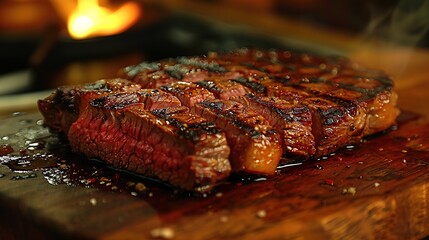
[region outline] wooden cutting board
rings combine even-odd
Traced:
[[[281,238],[332,239],[395,239],[417,239],[429,235],[429,120],[406,112],[401,115],[397,129],[368,139],[358,146],[350,146],[327,158],[281,169],[278,175],[268,179],[242,179],[234,177],[207,196],[191,196],[155,182],[108,168],[101,163],[87,160],[69,153],[66,146],[58,143],[37,124],[41,116],[37,113],[21,114],[1,120],[0,134],[2,146],[3,164],[0,168],[0,228],[2,237],[35,238],[134,239],[277,239]],[[4,154],[12,150],[3,146],[9,142],[18,156],[15,160]],[[53,153],[43,157],[43,152]],[[44,137],[39,139],[33,139],[37,135]]]

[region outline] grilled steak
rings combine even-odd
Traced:
[[[309,157],[320,157],[338,149],[346,144],[358,142],[364,136],[384,130],[393,125],[400,111],[396,108],[397,94],[392,90],[393,82],[384,72],[362,67],[343,57],[324,57],[285,51],[263,51],[244,49],[223,54],[209,53],[207,57],[200,57],[168,59],[157,63],[145,63],[124,68],[121,76],[137,83],[144,87],[159,87],[181,81],[194,83],[212,92],[216,98],[238,101],[269,119],[271,124],[282,134],[284,155],[305,159]],[[283,101],[290,106],[304,106],[309,109],[311,116],[311,123],[307,122],[307,117],[297,121],[298,117],[292,117],[284,123],[293,124],[293,129],[289,126],[282,127],[272,121],[272,103],[270,108],[271,113],[260,106],[262,101],[249,101],[249,93],[258,98],[262,97],[266,100],[270,98]],[[275,112],[280,113],[278,108]]]
[[[273,175],[279,163],[318,157],[328,154],[350,143],[357,143],[364,136],[384,130],[394,124],[399,112],[395,105],[397,98],[391,79],[384,72],[364,68],[344,58],[315,56],[287,51],[263,51],[243,49],[233,52],[219,54],[211,53],[204,57],[182,57],[154,62],[146,62],[122,69],[119,79],[98,82],[84,86],[61,87],[48,98],[39,101],[39,108],[45,118],[45,124],[52,130],[67,135],[72,149],[88,156],[101,158],[114,166],[161,179],[183,189],[202,192],[209,190],[215,185],[227,178],[230,172],[269,175]]]

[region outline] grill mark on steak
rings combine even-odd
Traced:
[[[133,93],[125,92],[116,93],[105,96],[93,100],[89,103],[95,107],[103,107],[109,109],[120,109],[126,106],[136,103],[143,103],[146,110],[150,110],[166,108],[179,107],[181,106],[181,102],[177,98],[170,94],[160,90],[156,89],[141,89]]]
[[[252,94],[248,94],[243,97],[237,99],[248,108],[257,112],[263,116],[281,135],[283,143],[283,153],[286,158],[282,160],[286,164],[289,158],[304,160],[315,154],[315,143],[312,131],[312,115],[308,106],[291,102],[280,98],[272,97],[262,97]]]
[[[267,74],[260,77],[268,76],[270,78],[293,87],[304,89],[302,83],[320,83],[331,84],[330,79],[334,77],[342,77],[346,76],[358,78],[367,78],[380,82],[379,87],[369,89],[359,87],[355,85],[339,83],[334,86],[336,89],[341,88],[361,93],[361,98],[356,101],[366,101],[375,97],[376,95],[385,91],[390,91],[393,85],[391,80],[383,72],[379,71],[356,67],[348,60],[344,58],[332,58],[311,57],[303,54],[301,58],[287,53],[285,58],[278,57],[286,55],[275,51],[263,52],[248,51],[243,54],[238,54],[239,58],[230,61],[241,63],[247,67]],[[335,100],[335,98],[330,98],[340,104],[350,104],[345,102],[344,99]],[[246,59],[253,59],[252,63],[246,62]],[[254,75],[250,80],[254,80]],[[295,65],[290,65],[291,62]]]
[[[213,93],[203,88],[198,87],[195,84],[186,82],[175,82],[170,85],[162,86],[161,89],[177,97],[184,106],[191,107],[195,105],[197,103],[206,100],[211,100],[216,99]]]
[[[371,99],[383,92],[392,90],[393,84],[391,80],[383,73],[377,72],[378,75],[364,76],[355,70],[351,73],[345,73],[340,72],[327,76],[323,76],[311,74],[298,74],[294,72],[286,74],[284,73],[269,75],[270,78],[280,83],[320,96],[333,97],[329,95],[330,91],[337,91],[341,89],[349,92],[342,95],[350,98],[346,98],[343,97],[338,100],[331,98],[333,100],[338,102],[336,103],[344,104],[346,100],[358,102],[363,102]],[[369,87],[365,87],[365,81],[371,81],[376,83]],[[348,78],[349,79],[356,79],[352,82],[343,80]],[[345,72],[351,71],[352,70],[346,69]],[[318,85],[324,88],[317,88]]]
[[[238,78],[232,80],[236,82],[237,82],[249,88],[255,92],[256,93],[261,94],[265,94],[267,90],[265,86],[261,85],[259,82],[255,81],[253,81],[249,79],[242,77]]]
[[[316,91],[310,92],[291,87],[293,85],[284,85],[280,83],[276,83],[270,79],[262,79],[257,83],[266,87],[267,95],[274,97],[276,102],[288,101],[286,103],[296,106],[304,105],[309,111],[306,119],[312,118],[309,122],[305,124],[298,122],[290,123],[286,128],[281,126],[277,125],[275,120],[269,122],[282,133],[283,143],[283,149],[285,156],[302,159],[305,159],[311,156],[319,157],[337,149],[343,146],[347,141],[351,142],[360,137],[364,127],[362,119],[366,118],[366,115],[354,100],[343,99],[341,95],[328,95],[332,92],[325,91],[329,93],[324,96],[322,94],[318,95]],[[274,108],[273,104],[268,104],[269,100],[260,106],[263,101],[254,101],[258,97],[249,98],[250,94],[246,96],[251,101],[245,101],[247,105],[268,119],[274,114],[279,119],[286,117],[285,122],[293,122],[293,117],[286,118],[288,116],[297,116],[296,113],[283,114],[279,109]],[[329,102],[328,106],[319,106],[320,102],[325,102]],[[343,135],[343,137],[332,136],[334,132]],[[312,98],[320,100],[316,102],[306,100]],[[299,139],[299,143],[296,139]]]
[[[68,136],[72,150],[83,153],[88,156],[101,158],[116,167],[128,169],[147,176],[159,178],[183,189],[203,192],[209,190],[228,176],[231,168],[228,158],[230,151],[223,133],[217,129],[215,125],[200,117],[190,113],[188,108],[182,106],[151,110],[146,110],[145,104],[135,101],[130,101],[121,94],[114,94],[97,99],[93,99],[90,105],[71,126]],[[138,100],[143,102],[148,99],[141,98]],[[143,96],[138,93],[133,96]]]
[[[328,100],[317,97],[305,99],[303,103],[309,107],[312,113],[312,132],[314,136],[316,144],[316,151],[315,156],[322,156],[334,151],[348,143],[352,143],[355,138],[360,138],[365,125],[366,116],[366,112],[359,106],[352,110],[351,112],[342,106]]]
[[[143,101],[145,105],[145,109],[149,110],[153,110],[167,108],[178,107],[182,105],[179,99],[168,93],[158,89],[142,89],[137,92],[137,94],[139,94],[141,103]]]
[[[233,80],[226,79],[220,78],[212,78],[214,79],[201,81],[195,83],[199,86],[204,88],[208,90],[214,94],[216,98],[227,100],[242,96],[246,94],[251,92],[251,90],[243,85],[238,83]]]
[[[217,100],[213,102],[205,100],[199,103],[205,108],[213,110],[217,114],[221,117],[233,120],[230,122],[235,126],[241,129],[249,134],[253,138],[257,138],[266,133],[271,134],[275,132],[272,130],[267,130],[271,128],[267,125],[269,124],[262,125],[266,120],[260,117],[260,116],[250,112],[246,109],[240,104],[236,102],[228,101]]]
[[[94,107],[102,107],[108,109],[121,109],[125,107],[126,106],[140,102],[139,95],[135,93],[118,93],[116,94],[109,95],[94,99],[90,102],[90,105]]]
[[[124,68],[121,72],[123,76],[136,82],[142,85],[143,88],[155,88],[178,81],[195,82],[201,81],[209,78],[213,76],[218,77],[234,78],[239,76],[236,74],[231,74],[230,72],[226,72],[225,68],[221,66],[215,61],[211,61],[196,57],[192,58],[183,57],[179,57],[175,59],[172,58],[164,60],[163,62],[153,66],[153,64],[145,64],[132,66]]]
[[[282,143],[279,135],[268,123],[264,118],[257,113],[246,108],[240,103],[232,101],[215,99],[214,95],[206,89],[202,88],[195,84],[182,82],[175,82],[177,83],[162,87],[162,89],[175,95],[186,106],[190,108],[191,112],[203,117],[208,120],[214,123],[225,132],[228,143],[233,150],[230,157],[232,168],[234,172],[243,172],[270,175],[274,173],[282,154]]]
[[[207,119],[214,122],[225,132],[228,142],[233,150],[230,157],[233,171],[269,175],[274,174],[280,160],[283,151],[281,139],[279,135],[268,123],[262,116],[257,113],[246,108],[241,104],[237,102],[226,100],[205,100],[191,108],[191,111],[199,115],[203,116]]]
[[[260,114],[269,121],[272,126],[278,131],[283,141],[283,152],[285,157],[282,161],[285,165],[292,156],[294,163],[298,159],[302,160],[308,158],[315,153],[314,138],[311,132],[311,114],[306,106],[300,106],[293,103],[294,107],[290,107],[292,103],[276,98],[276,101],[286,103],[290,109],[282,108],[271,99],[263,100],[259,97],[255,96],[255,93],[246,94],[250,89],[233,80],[229,80],[229,84],[218,83],[224,80],[214,79],[204,84],[196,83],[214,93],[218,98],[226,100],[233,100],[238,101],[243,104],[248,108]],[[253,81],[253,88],[264,88],[263,93],[273,88],[272,83],[265,86],[259,82]],[[239,85],[248,91],[235,91]],[[302,112],[300,110],[306,111],[307,116],[303,118],[301,116]],[[251,82],[246,79],[242,78],[244,83]],[[215,94],[219,92],[228,93],[223,95]],[[219,107],[219,103],[210,103]],[[254,91],[258,95],[262,92]],[[285,91],[281,91],[284,95]],[[247,97],[241,97],[245,95]]]
[[[143,62],[137,65],[129,66],[128,66],[123,69],[123,74],[124,74],[130,77],[134,77],[138,74],[144,72],[154,72],[160,70],[162,64],[154,62],[150,63],[146,62]]]
[[[60,87],[56,90],[47,98],[38,101],[38,107],[44,118],[45,125],[51,129],[49,130],[59,133],[67,133],[70,126],[78,117],[81,111],[86,108],[92,99],[105,95],[117,92],[131,92],[139,90],[141,86],[135,83],[124,79],[116,79],[100,80],[93,83],[77,86],[66,86]]]
[[[189,58],[187,57],[180,57],[176,58],[177,63],[181,64],[185,66],[192,66],[207,70],[210,72],[217,73],[225,73],[226,69],[218,64],[217,62],[213,61],[209,61],[201,59],[202,58],[194,57]]]
[[[203,118],[188,114],[189,109],[183,107],[178,109],[171,109],[165,108],[151,111],[153,114],[159,117],[178,129],[178,135],[187,139],[189,139],[195,142],[199,141],[201,136],[204,134],[216,134],[221,133],[214,123],[205,121]]]
[[[177,128],[178,130],[177,134],[181,137],[197,142],[200,136],[204,134],[216,134],[221,133],[214,123],[208,122],[203,118],[189,113],[189,109],[187,107],[181,106],[181,102],[174,96],[161,90],[144,89],[134,93],[120,93],[108,95],[91,101],[90,106],[108,109],[122,109],[130,105],[140,103],[140,106],[149,111],[153,114],[164,120],[169,124]]]

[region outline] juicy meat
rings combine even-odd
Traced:
[[[277,166],[291,159],[295,161],[323,156],[351,143],[357,143],[365,136],[385,130],[394,124],[399,112],[396,106],[397,97],[391,79],[381,71],[364,68],[343,57],[326,57],[286,51],[265,51],[242,49],[233,52],[213,53],[199,57],[181,57],[162,60],[158,62],[146,62],[122,69],[120,75],[123,79],[106,80],[83,86],[61,87],[48,98],[39,101],[39,108],[45,119],[45,124],[52,130],[67,135],[73,150],[89,156],[104,159],[111,165],[161,179],[185,190],[206,191],[225,179],[230,172],[269,175],[274,174]]]
[[[282,149],[281,140],[278,132],[273,129],[265,119],[256,112],[247,109],[241,104],[237,102],[226,100],[216,100],[212,101],[204,101],[195,105],[191,110],[198,115],[204,116],[209,120],[215,122],[220,128],[224,130],[229,144],[232,150],[230,157],[232,167],[235,172],[245,172],[249,173],[270,175],[274,174],[282,154]]]
[[[303,104],[299,104],[277,97],[259,97],[253,94],[248,94],[236,100],[244,104],[249,109],[253,110],[265,118],[280,134],[283,142],[283,151],[285,155],[291,158],[305,159],[315,154],[315,141],[312,132],[312,115],[309,107]]]
[[[160,88],[175,95],[186,106],[190,108],[192,112],[213,122],[221,129],[225,132],[228,143],[233,150],[230,156],[231,165],[234,172],[244,172],[258,174],[270,175],[274,174],[282,154],[282,143],[279,134],[269,124],[266,120],[256,112],[251,110],[238,102],[229,100],[216,99],[213,93],[192,83],[182,82],[177,82]]]
[[[125,169],[151,177],[155,177],[186,190],[203,192],[209,190],[229,175],[231,168],[228,159],[230,151],[223,133],[212,123],[200,117],[190,113],[188,108],[180,106],[174,97],[157,90],[155,91],[143,90],[132,93],[117,93],[93,99],[85,110],[81,112],[77,120],[71,124],[67,137],[73,151],[82,153],[89,157],[101,158],[111,165],[116,167]],[[172,104],[154,104],[153,99],[165,100],[170,99]]]
[[[393,81],[382,71],[364,68],[343,57],[327,57],[283,51],[265,51],[242,49],[237,51],[222,54],[214,53],[209,53],[207,57],[198,57],[170,59],[154,64],[147,63],[128,67],[122,70],[122,76],[146,87],[158,87],[172,84],[179,81],[193,83],[212,92],[215,98],[238,101],[262,115],[282,134],[283,142],[283,151],[286,157],[296,157],[304,159],[310,157],[319,157],[330,153],[350,143],[356,143],[364,136],[385,130],[394,124],[399,111],[396,107],[397,96],[393,90]],[[294,125],[283,127],[276,123],[280,118],[278,109],[274,110],[274,104],[266,105],[268,109],[261,107],[261,101],[249,101],[249,92],[253,96],[267,100],[271,98],[278,102],[283,101],[290,109],[294,106],[304,106],[308,109],[311,116],[311,122],[304,121],[286,120],[285,124]],[[272,114],[277,115],[275,121]]]

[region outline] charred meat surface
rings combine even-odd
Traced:
[[[258,113],[247,108],[243,105],[237,102],[226,100],[215,100],[213,101],[203,101],[195,105],[192,109],[193,112],[215,122],[220,128],[224,130],[229,144],[232,150],[230,157],[232,167],[235,172],[243,172],[257,174],[270,175],[274,174],[282,155],[282,144],[279,133]]]
[[[184,82],[177,82],[160,88],[175,95],[186,106],[190,108],[192,112],[213,122],[225,132],[228,143],[232,150],[230,157],[232,168],[234,172],[241,172],[266,175],[273,175],[280,160],[282,153],[282,149],[280,136],[276,130],[271,127],[266,119],[258,113],[238,102],[230,100],[216,99],[214,94],[208,90],[192,83]]]
[[[122,70],[122,76],[144,86],[169,86],[177,82],[183,82],[194,83],[212,93],[216,99],[232,100],[244,103],[247,107],[257,111],[270,121],[278,131],[283,132],[284,146],[284,153],[288,156],[303,158],[323,156],[342,147],[346,144],[359,142],[363,136],[368,135],[385,130],[394,124],[399,111],[396,106],[397,96],[393,89],[393,82],[384,72],[363,67],[344,57],[335,56],[329,57],[277,50],[263,51],[251,49],[240,49],[236,51],[224,53],[210,53],[204,57],[191,57],[186,60],[182,57],[174,59],[163,60],[158,63],[156,68],[142,68],[141,65],[130,66]],[[260,108],[261,102],[249,101],[249,94],[259,98],[271,98],[278,102],[285,101],[287,105],[305,106],[311,115],[311,123],[293,121],[294,128],[287,130],[277,125],[268,112],[274,111],[273,104],[267,109]],[[142,66],[153,65],[153,63],[144,63]]]
[[[231,168],[228,158],[230,151],[223,132],[218,129],[214,124],[201,117],[190,113],[188,108],[178,105],[173,96],[169,96],[172,105],[161,104],[154,108],[153,97],[163,99],[167,94],[160,91],[153,92],[146,90],[133,93],[116,93],[91,100],[89,105],[71,125],[67,136],[73,151],[82,153],[89,157],[94,157],[102,159],[112,166],[125,169],[151,177],[155,177],[185,190],[203,192],[208,191],[214,186],[225,179],[229,175]]]
[[[384,72],[365,68],[343,57],[330,57],[276,50],[261,51],[252,49],[240,49],[232,52],[210,53],[206,56],[170,58],[156,62],[146,62],[121,69],[119,79],[103,80],[84,86],[68,86],[59,88],[49,97],[39,101],[39,108],[44,117],[46,126],[52,130],[66,135],[73,150],[91,157],[98,157],[115,166],[160,179],[185,190],[204,192],[226,179],[231,172],[243,174],[273,175],[279,163],[284,163],[287,159],[302,160],[327,155],[348,144],[358,142],[365,136],[385,130],[394,124],[399,113],[396,106],[397,96],[393,89],[393,82]]]
[[[315,141],[312,132],[312,115],[309,107],[303,104],[299,104],[277,97],[259,97],[253,94],[248,94],[243,97],[237,99],[248,108],[256,112],[265,118],[273,128],[277,130],[281,136],[283,144],[283,153],[288,157],[301,159],[306,159],[315,154]]]
[[[38,107],[44,118],[45,125],[50,128],[51,131],[67,134],[70,125],[78,118],[80,113],[89,106],[89,102],[93,99],[116,92],[134,92],[142,88],[139,85],[124,79],[117,78],[115,79],[99,80],[93,83],[80,86],[64,86],[57,89],[48,97],[38,101]]]

